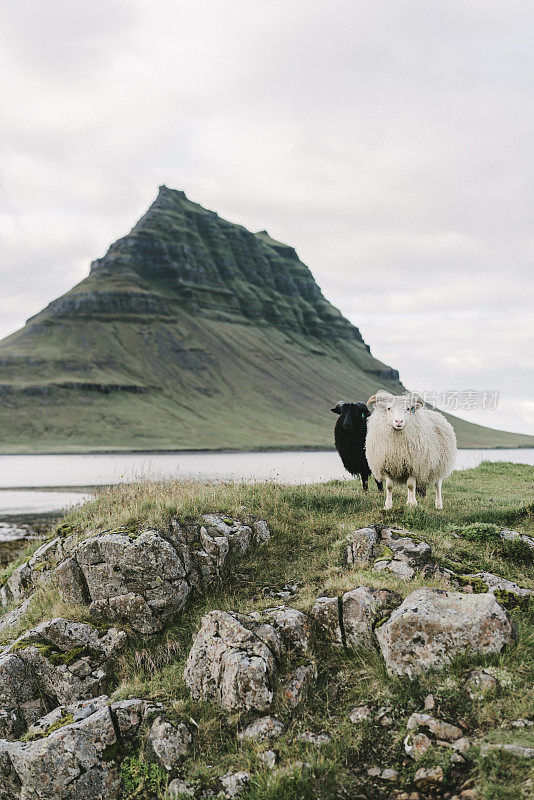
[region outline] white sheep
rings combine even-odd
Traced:
[[[416,395],[411,394],[396,396],[386,392],[379,392],[367,401],[376,406],[368,419],[366,441],[366,456],[373,475],[377,481],[385,480],[386,496],[384,510],[392,509],[392,492],[394,483],[407,483],[407,506],[417,506],[416,490],[424,496],[427,486],[434,484],[436,489],[435,506],[438,510],[443,508],[441,493],[442,480],[451,474],[455,466],[457,448],[454,430],[444,416],[438,412],[423,408],[423,401]]]

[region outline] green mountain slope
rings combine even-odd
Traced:
[[[402,389],[397,372],[375,359],[356,328],[323,297],[309,270],[299,259],[293,248],[273,240],[265,231],[254,234],[189,201],[183,193],[160,186],[158,197],[130,233],[109,247],[107,254],[93,263],[88,277],[27,322],[24,328],[0,342],[0,449],[4,452],[31,452],[136,449],[181,449],[319,447],[332,446],[331,404],[339,398],[365,400],[380,387],[396,392]],[[459,420],[453,421],[463,447],[534,446],[534,438],[491,430]]]

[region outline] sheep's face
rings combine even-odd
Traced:
[[[399,431],[403,430],[417,410],[422,407],[423,403],[417,395],[409,394],[398,396],[383,392],[376,395],[367,402],[375,402],[375,407],[381,411],[385,416],[387,422],[394,430]]]
[[[366,430],[367,421],[367,417],[370,416],[370,412],[366,404],[361,402],[355,403],[340,401],[330,411],[340,415],[343,428],[348,432],[360,429]]]

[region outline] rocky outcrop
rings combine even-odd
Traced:
[[[0,799],[5,800],[101,800],[115,800],[119,797],[120,785],[118,769],[122,747],[137,733],[145,712],[146,703],[136,699],[112,703],[108,697],[102,696],[58,709],[40,720],[28,733],[29,741],[19,742],[0,740]]]
[[[417,572],[426,571],[432,572],[433,564],[431,557],[431,547],[414,534],[402,529],[389,528],[378,525],[356,530],[347,536],[342,548],[342,560],[344,565],[352,569],[371,568],[376,571],[387,571],[406,581],[411,580]]]
[[[278,720],[270,716],[265,716],[255,720],[238,734],[238,738],[242,740],[261,741],[275,739],[282,735],[284,731],[284,725]]]
[[[41,546],[27,563],[15,570],[1,590],[4,603],[21,601],[49,580],[54,580],[65,603],[88,604],[92,613],[105,623],[127,625],[138,633],[149,634],[159,631],[174,615],[182,610],[193,593],[204,593],[214,588],[227,578],[232,559],[243,557],[255,544],[263,544],[271,537],[266,521],[253,521],[248,525],[217,515],[206,515],[203,523],[172,521],[167,530],[145,530],[133,535],[103,532],[79,542],[72,536],[63,539],[59,537]]]
[[[462,653],[481,654],[499,653],[512,639],[512,628],[506,613],[497,602],[493,594],[466,594],[426,588],[422,588],[410,594],[392,614],[388,621],[375,631],[389,673],[413,675],[432,669],[442,669],[457,655]]]
[[[186,724],[180,720],[171,723],[158,716],[154,721],[150,729],[146,742],[148,754],[169,773],[175,772],[180,763],[187,754],[192,744],[192,735]]]
[[[58,536],[41,545],[27,562],[16,568],[0,589],[0,602],[5,606],[21,601],[30,596],[37,588],[48,580],[55,566],[66,554],[67,548],[64,541]]]
[[[294,656],[311,661],[311,623],[305,615],[294,609],[278,607],[268,610],[244,615],[215,610],[203,617],[200,630],[194,640],[187,662],[184,677],[193,697],[219,703],[226,710],[244,710],[267,711],[273,702],[275,678],[282,658],[289,659]]]
[[[39,717],[58,705],[90,697],[101,692],[108,684],[113,659],[123,646],[127,638],[125,632],[112,628],[104,632],[98,630],[89,624],[72,622],[63,618],[56,618],[42,623],[26,633],[3,651],[0,657],[0,736],[7,739],[19,738]]]
[[[310,613],[323,631],[334,645],[355,648],[361,647],[368,648],[373,646],[373,625],[393,608],[400,603],[401,598],[393,592],[385,589],[375,589],[365,586],[360,586],[345,593],[340,597],[320,597],[311,608]]]

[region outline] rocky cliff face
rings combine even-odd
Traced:
[[[313,445],[331,445],[329,410],[334,394],[369,396],[376,388],[376,380],[389,389],[399,387],[397,372],[373,358],[358,329],[324,298],[309,269],[301,262],[293,248],[272,239],[265,230],[255,234],[188,200],[184,193],[162,186],[155,201],[129,234],[112,244],[105,256],[93,262],[88,277],[27,322],[25,328],[0,343],[0,423],[7,432],[6,449],[98,449],[106,441],[106,448],[161,449]]]
[[[50,304],[42,313],[47,316],[110,314],[144,315],[151,314],[170,315],[175,304],[193,314],[217,319],[224,318],[263,324],[321,339],[363,342],[360,332],[325,300],[309,269],[300,261],[294,248],[276,241],[264,230],[255,234],[188,200],[184,193],[161,186],[157,198],[129,234],[112,244],[105,256],[92,263],[89,279],[74,291]],[[107,290],[108,281],[130,285],[134,290]]]
[[[271,238],[266,231],[253,233],[190,201],[184,193],[162,186],[155,201],[129,234],[112,244],[105,256],[93,262],[88,277],[28,321],[25,327],[0,343],[0,422],[2,451],[55,451],[113,449],[180,449],[328,447],[332,446],[331,406],[338,398],[363,402],[380,388],[396,392],[402,389],[397,371],[374,358],[358,329],[324,298],[308,267],[300,261],[294,249]],[[531,446],[530,438],[489,431],[458,420],[455,425],[460,446]]]

